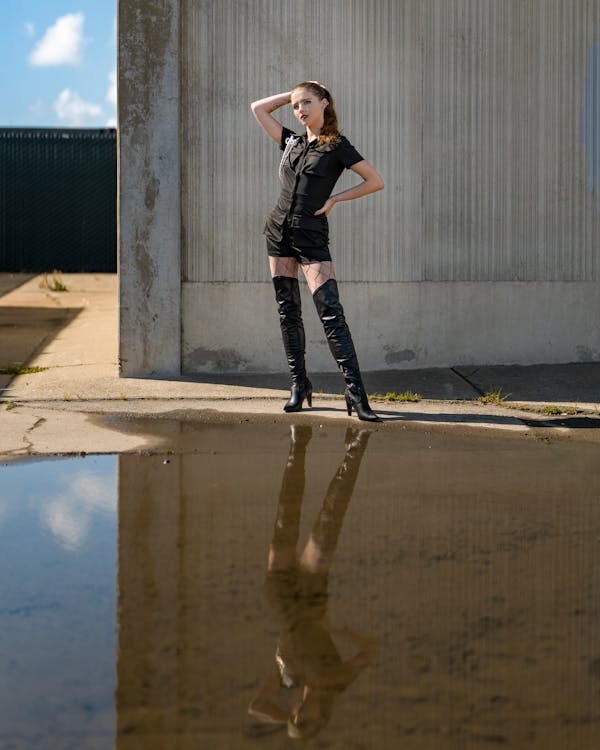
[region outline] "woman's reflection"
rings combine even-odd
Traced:
[[[330,721],[335,697],[351,684],[377,653],[375,640],[360,633],[332,627],[327,618],[328,595],[327,591],[328,575],[343,521],[356,481],[359,469],[371,432],[365,429],[347,429],[345,439],[345,456],[330,483],[320,511],[308,540],[300,556],[296,555],[305,478],[306,448],[312,436],[312,427],[292,425],[289,455],[281,487],[272,543],[269,550],[266,593],[281,630],[275,655],[276,671],[262,685],[249,706],[249,714],[262,722],[287,726],[288,735],[295,739],[305,739],[315,735]],[[343,662],[332,636],[345,642],[356,651],[352,658]],[[285,690],[294,691],[295,703],[286,701]]]

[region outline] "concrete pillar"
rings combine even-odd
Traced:
[[[118,69],[119,103],[119,228],[120,318],[120,371],[123,376],[179,375],[181,367],[180,305],[181,287],[179,140],[179,0],[119,0],[118,14],[119,32]]]

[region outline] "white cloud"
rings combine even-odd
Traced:
[[[74,551],[81,547],[87,536],[92,523],[92,519],[89,512],[80,508],[71,500],[58,499],[44,506],[41,513],[41,519],[43,523],[51,532],[59,544],[66,550]]]
[[[77,92],[72,91],[68,88],[60,92],[53,104],[54,109],[59,119],[69,126],[78,127],[88,125],[98,125],[104,114],[101,106],[92,102],[88,102],[82,99]]]
[[[72,14],[67,14],[57,19],[53,26],[48,27],[42,39],[37,42],[29,57],[30,64],[36,66],[75,65],[81,62],[83,48],[85,41],[83,34],[84,14],[81,12]]]
[[[117,105],[117,91],[116,70],[112,70],[108,75],[109,81],[109,85],[106,94],[106,101],[116,107]]]
[[[24,23],[24,30],[26,35],[29,36],[34,36],[35,34],[35,27],[33,23],[29,21],[28,21]]]
[[[117,118],[109,118],[106,122],[106,127],[111,128],[117,128]]]
[[[116,492],[113,480],[109,477],[100,476],[84,471],[75,475],[60,495],[49,499],[43,506],[40,513],[42,522],[51,532],[57,541],[64,549],[75,551],[83,545],[98,514],[112,517],[116,516]]]

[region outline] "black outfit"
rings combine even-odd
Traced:
[[[283,126],[280,144],[281,151],[285,150],[288,137],[296,138],[297,142],[288,155],[281,171],[281,192],[276,205],[268,216],[264,230],[267,242],[268,254],[275,257],[294,257],[301,263],[330,261],[328,242],[328,221],[325,215],[314,215],[327,201],[337,181],[344,170],[364,159],[343,135],[335,145],[321,144],[315,139],[309,143],[305,135],[300,136]]]
[[[268,255],[275,257],[291,257],[304,264],[331,260],[328,245],[328,222],[324,215],[314,215],[326,202],[343,170],[364,159],[345,137],[341,135],[336,145],[320,144],[317,138],[308,144],[306,136],[299,136],[283,126],[280,147],[285,152],[289,137],[297,139],[280,168],[282,187],[278,202],[267,219],[264,231],[267,241]],[[329,279],[314,291],[313,298],[326,335],[329,347],[346,381],[345,394],[348,416],[354,408],[359,418],[366,421],[381,421],[370,409],[362,381],[357,357],[339,297],[336,279]],[[287,276],[277,276],[273,278],[284,345],[292,380],[291,397],[284,407],[285,412],[301,411],[304,399],[312,404],[312,385],[305,370],[305,336],[302,318],[298,278]]]

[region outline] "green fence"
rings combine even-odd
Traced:
[[[38,272],[56,270],[68,272],[90,271],[115,272],[117,263],[116,214],[117,176],[116,131],[112,129],[40,129],[0,128],[0,271],[21,271]]]

